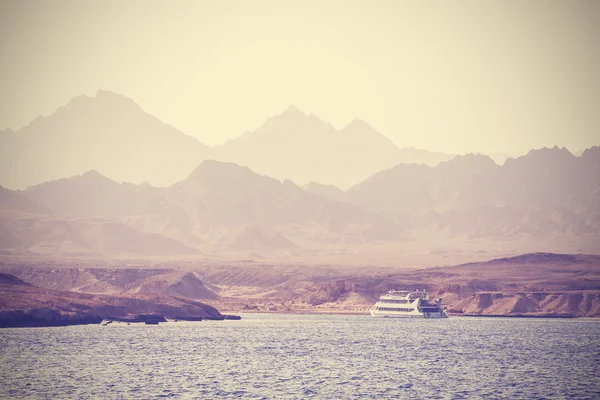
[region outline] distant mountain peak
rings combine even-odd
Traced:
[[[542,154],[546,155],[557,154],[561,154],[567,156],[575,156],[565,147],[559,147],[555,145],[554,147],[544,147],[537,149],[533,149],[528,152],[527,155]]]
[[[110,185],[114,184],[118,185],[119,183],[98,172],[97,170],[93,169],[85,172],[79,176],[73,178],[83,181],[91,183],[99,184],[103,183],[104,184],[110,184]]]
[[[63,182],[74,181],[84,185],[102,185],[103,187],[112,186],[117,186],[121,184],[113,180],[102,174],[96,170],[92,169],[85,172],[83,174],[74,176],[70,178],[66,178],[55,180],[48,181],[36,186],[51,185],[56,182]]]
[[[485,154],[477,153],[468,153],[466,154],[461,155],[457,155],[450,161],[455,160],[476,161],[488,163],[493,161],[491,157]]]
[[[600,146],[592,146],[592,147],[585,149],[582,154],[582,158],[585,155],[590,156],[594,154],[598,156],[600,156]]]
[[[119,182],[134,182],[149,181],[152,185],[167,186],[184,178],[210,150],[195,138],[187,135],[142,109],[135,101],[128,97],[108,90],[98,90],[95,94],[78,96],[73,98],[50,115],[38,117],[27,126],[10,135],[0,135],[0,147],[4,150],[0,162],[0,182],[11,188],[25,188],[51,180],[78,175],[94,167]],[[36,168],[30,168],[31,159],[36,161]],[[65,149],[69,149],[69,157],[64,156]],[[22,157],[24,151],[28,156]]]
[[[293,181],[289,179],[285,179],[282,183],[283,186],[294,187],[298,187]]]
[[[309,181],[311,182],[301,187],[304,191],[314,194],[336,201],[345,201],[345,192],[336,186],[327,184],[323,184],[313,181]]]
[[[267,119],[267,121],[271,121],[275,120],[280,121],[290,122],[290,120],[295,121],[315,121],[324,126],[331,126],[331,124],[324,121],[318,116],[313,113],[307,113],[301,110],[293,105],[289,105],[284,111]]]
[[[470,153],[463,155],[458,155],[450,160],[442,162],[435,168],[440,169],[444,169],[449,166],[453,166],[459,168],[480,169],[493,169],[500,166],[491,158],[487,155],[482,154],[478,153]]]
[[[375,140],[382,144],[389,149],[394,149],[394,151],[398,150],[398,146],[387,137],[378,131],[371,125],[365,121],[359,118],[355,118],[339,132],[347,139],[362,142],[367,146]]]
[[[127,104],[132,105],[139,106],[133,99],[124,95],[111,91],[103,89],[98,89],[95,94],[91,96],[83,95],[77,96],[71,99],[67,105],[71,104],[92,103],[103,102],[107,102],[119,105]]]
[[[97,178],[101,177],[102,178],[106,178],[96,170],[94,169],[84,172],[81,176],[83,177],[92,178]]]
[[[283,112],[281,115],[286,115],[284,114],[291,115],[307,115],[295,106],[293,105],[289,105]]]
[[[120,94],[109,90],[103,89],[98,89],[96,93],[95,97],[127,97],[125,96]]]
[[[341,190],[334,185],[328,184],[324,184],[314,181],[310,181],[310,182],[302,186],[302,188],[309,191],[314,188],[334,188],[340,190]]]
[[[85,115],[89,118],[90,113],[109,119],[117,115],[127,115],[128,119],[133,116],[148,115],[133,99],[121,94],[106,90],[98,90],[93,96],[81,95],[70,99],[68,103],[58,108],[55,113],[48,116],[41,116],[37,118],[30,123],[31,126],[39,125],[43,126],[46,120],[51,120],[56,117],[71,120],[77,116]]]
[[[577,157],[571,153],[566,147],[559,148],[558,146],[550,147],[545,147],[531,150],[524,156],[519,157],[515,159],[509,159],[504,163],[512,166],[515,162],[519,163],[523,162],[528,163],[541,163],[551,165],[558,165],[555,163],[562,163],[559,165],[566,165],[571,164],[577,160]]]
[[[124,107],[125,106],[135,108],[140,108],[139,104],[131,98],[121,94],[107,90],[101,89],[96,92],[96,95],[92,98],[98,102],[104,103],[112,105]]]
[[[594,146],[587,149],[583,152],[580,159],[589,165],[591,164],[595,171],[600,167],[600,146]]]
[[[307,119],[308,115],[295,106],[290,104],[285,110],[280,113],[273,116],[267,119],[267,121],[278,121],[283,120],[283,121]]]
[[[242,166],[233,162],[219,161],[210,159],[206,159],[199,164],[192,172],[189,176],[187,180],[194,180],[201,179],[208,176],[222,177],[224,176],[253,174],[252,170],[246,166]]]
[[[246,133],[240,137],[244,140],[251,140],[256,137],[260,137],[267,132],[271,133],[281,133],[288,134],[292,132],[300,133],[322,129],[327,127],[327,124],[317,116],[313,114],[307,114],[291,104],[288,108],[281,113],[268,118],[263,125],[263,126],[252,132]],[[235,144],[236,140],[228,141],[228,145]]]
[[[375,130],[370,124],[363,120],[359,118],[355,118],[347,124],[343,129],[343,130],[347,130],[364,129]]]

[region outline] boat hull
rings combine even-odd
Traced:
[[[381,318],[448,318],[447,314],[443,313],[429,313],[409,312],[411,313],[390,312],[371,310],[370,312],[372,317]]]

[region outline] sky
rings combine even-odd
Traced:
[[[340,128],[355,118],[363,119],[397,144],[453,153],[479,152],[521,154],[532,148],[559,145],[576,152],[600,143],[600,1],[513,0],[501,1],[311,1],[111,1],[0,1],[0,129],[19,129],[39,115],[47,115],[80,94],[94,95],[101,88],[131,97],[145,110],[208,145],[217,145],[259,127],[266,118],[282,112],[291,104]]]

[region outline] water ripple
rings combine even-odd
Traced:
[[[584,320],[558,320],[454,318],[433,321],[373,319],[366,316],[248,315],[241,321],[166,323],[158,326],[114,323],[108,326],[87,326],[29,329],[5,329],[0,331],[0,398],[169,398],[192,399],[200,398],[265,399],[335,398],[353,399],[392,398],[464,399],[481,398],[590,399],[599,398],[600,322]]]

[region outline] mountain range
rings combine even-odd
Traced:
[[[307,115],[292,106],[280,114],[267,119],[263,126],[252,132],[248,132],[219,146],[211,148],[147,113],[130,98],[102,89],[93,96],[78,96],[48,116],[40,116],[18,131],[6,130],[0,132],[0,185],[12,189],[21,189],[48,181],[78,175],[93,169],[117,182],[150,183],[155,186],[168,186],[184,178],[204,159],[227,161],[249,166],[255,171],[281,180],[290,179],[299,184],[316,181],[346,188],[381,170],[402,163],[420,163],[435,165],[440,161],[452,159],[453,155],[406,147],[400,148],[365,122],[356,119],[341,130],[337,130],[314,115]]]
[[[346,188],[367,178],[377,172],[400,163],[414,163],[434,165],[442,161],[451,159],[454,155],[406,147],[400,148],[367,123],[359,119],[355,119],[340,130],[336,130],[331,124],[326,123],[313,114],[308,115],[290,105],[283,113],[267,119],[263,126],[252,132],[247,132],[238,138],[227,141],[224,145],[214,148],[212,154],[215,159],[234,162],[248,166],[256,172],[274,177],[281,180],[288,179],[303,185],[314,181]]]
[[[345,194],[346,200],[369,209],[385,212],[398,216],[411,229],[428,231],[446,230],[451,234],[466,234],[470,237],[484,236],[500,239],[515,239],[521,236],[546,237],[544,238],[596,234],[600,231],[600,187],[598,183],[600,152],[600,146],[587,149],[580,157],[576,157],[564,148],[553,147],[530,151],[527,155],[514,159],[509,159],[501,166],[497,165],[486,155],[472,155],[458,156],[435,167],[401,164],[377,174],[348,190]]]
[[[132,99],[107,91],[100,90],[94,97],[82,96],[74,98],[67,104],[59,108],[51,116],[40,116],[19,131],[6,130],[0,133],[0,186],[20,189],[47,181],[77,175],[89,170],[96,170],[119,181],[129,181],[140,183],[150,179],[154,185],[167,185],[183,177],[203,160],[209,149],[195,138],[186,135],[145,112]]]
[[[499,166],[486,155],[459,156],[435,166],[401,164],[378,173],[345,191],[336,187],[313,182],[301,187],[288,180],[280,181],[234,163],[205,160],[183,180],[164,188],[144,184],[118,183],[94,171],[33,186],[23,191],[0,190],[0,251],[8,255],[46,255],[113,257],[133,256],[204,257],[231,254],[247,257],[301,257],[306,254],[363,253],[372,254],[430,243],[430,248],[444,246],[451,241],[458,247],[480,243],[504,248],[530,242],[533,251],[541,243],[568,243],[585,252],[597,252],[600,236],[600,147],[593,147],[577,158],[565,149],[556,148],[535,150]]]
[[[12,252],[54,253],[74,255],[88,253],[95,255],[117,254],[142,255],[190,255],[202,252],[295,250],[318,242],[332,244],[356,244],[402,240],[408,237],[406,231],[383,215],[352,204],[336,202],[307,192],[290,181],[281,182],[272,178],[256,174],[248,168],[234,164],[207,160],[201,163],[186,179],[166,188],[115,182],[92,170],[80,176],[52,181],[20,191],[2,190],[0,200],[2,207],[0,213],[2,236],[0,248]]]
[[[478,154],[456,156],[397,146],[362,120],[355,120],[339,131],[316,117],[292,107],[266,121],[262,127],[214,148],[208,147],[143,111],[132,99],[101,90],[94,97],[80,96],[47,117],[40,117],[18,132],[0,132],[0,181],[13,190],[0,186],[0,252],[6,255],[112,257],[243,257],[268,259],[275,256],[293,260],[305,260],[307,255],[324,256],[327,262],[340,255],[353,262],[375,262],[382,253],[391,261],[410,253],[419,261],[430,254],[440,258],[459,253],[497,251],[489,256],[539,251],[552,251],[597,253],[600,248],[600,147],[592,147],[576,157],[564,148],[542,148],[498,164],[490,156]]]

